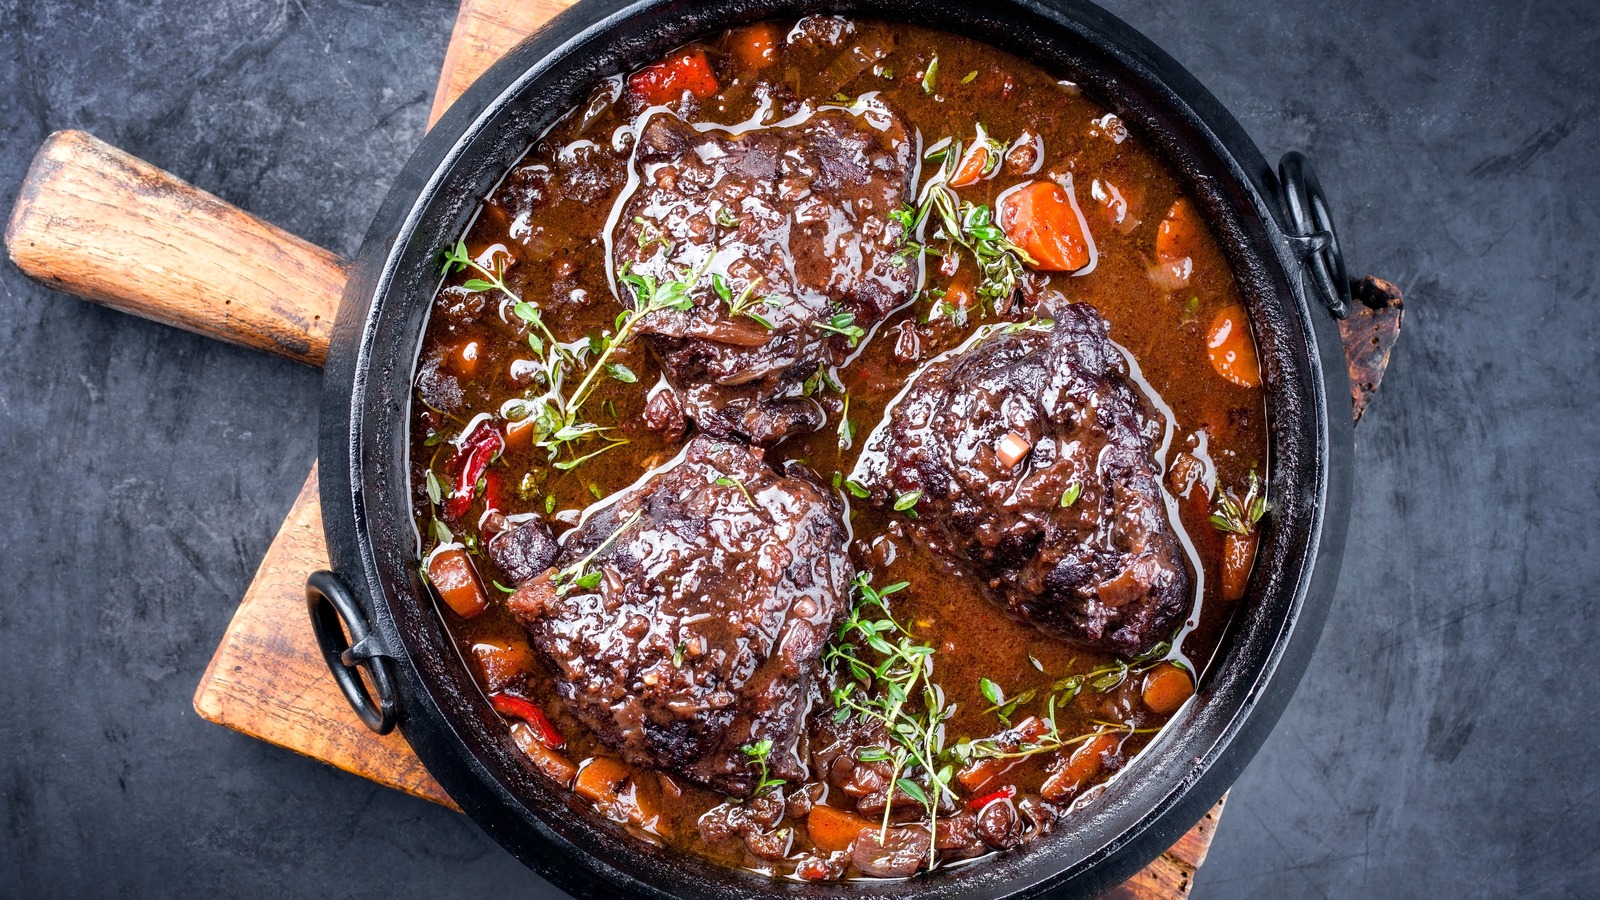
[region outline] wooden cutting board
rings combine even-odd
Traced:
[[[51,136],[34,161],[6,230],[6,246],[21,269],[70,293],[194,331],[320,366],[347,272],[344,261],[83,133],[64,132]],[[307,573],[329,567],[314,468],[249,587],[196,691],[193,704],[201,717],[419,797],[454,807],[398,733],[380,737],[368,731],[346,704],[317,651],[306,614],[304,584]],[[562,0],[464,0],[452,35],[431,114],[431,122],[490,64],[567,5]],[[1367,299],[1378,298],[1385,311],[1364,311],[1346,332],[1359,411],[1376,388],[1400,324],[1399,292],[1383,281],[1363,281]],[[1164,900],[1186,897],[1209,846],[1223,803],[1219,803],[1170,850],[1111,895]]]

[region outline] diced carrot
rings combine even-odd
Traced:
[[[1011,241],[1024,249],[1035,262],[1035,268],[1046,271],[1076,271],[1089,265],[1091,256],[1088,232],[1085,224],[1063,188],[1051,181],[1031,181],[1002,195],[999,204],[998,222]]]
[[[956,774],[956,779],[968,793],[977,794],[987,793],[993,789],[998,780],[1017,764],[1018,759],[1004,759],[989,757],[973,761]],[[1049,725],[1037,716],[1029,716],[1004,733],[1020,743],[1034,742],[1049,731]]]
[[[1202,227],[1193,208],[1186,199],[1179,198],[1170,208],[1157,230],[1155,249],[1159,280],[1170,289],[1182,288],[1187,283],[1192,272],[1193,261],[1200,239]]]
[[[634,825],[664,836],[671,837],[670,819],[662,813],[664,808],[658,780],[649,773],[639,773],[632,777],[620,792],[610,814],[619,815]]]
[[[1157,260],[1164,264],[1195,256],[1203,229],[1192,206],[1186,199],[1180,198],[1172,205],[1158,228],[1155,247]]]
[[[563,787],[570,785],[578,770],[576,766],[563,754],[545,745],[535,734],[533,729],[524,722],[516,722],[511,725],[510,730],[513,739],[539,770]]]
[[[955,776],[965,790],[972,793],[985,792],[1014,765],[1016,761],[994,758],[986,758],[977,760],[966,766]]]
[[[997,457],[1002,465],[1007,468],[1012,468],[1031,452],[1032,446],[1025,437],[1015,432],[1010,432],[998,444],[996,450]]]
[[[1224,599],[1231,601],[1241,599],[1245,592],[1257,549],[1259,531],[1252,530],[1249,534],[1242,535],[1229,532],[1224,537],[1222,579],[1222,594]]]
[[[807,818],[807,830],[813,844],[818,849],[828,853],[848,849],[863,829],[872,828],[872,823],[858,815],[820,804],[812,807]]]
[[[1244,309],[1237,304],[1231,303],[1220,311],[1212,321],[1208,333],[1208,353],[1214,369],[1229,381],[1246,389],[1260,386],[1260,370]]]
[[[440,550],[429,558],[427,566],[429,580],[441,598],[455,613],[463,618],[471,618],[482,613],[488,606],[487,596],[465,549],[454,547]]]
[[[1139,208],[1141,204],[1137,200],[1137,194],[1131,197],[1108,179],[1098,178],[1092,182],[1090,193],[1112,225],[1120,232],[1127,233],[1140,223]]]
[[[455,347],[444,359],[444,368],[452,374],[464,378],[470,378],[476,374],[480,355],[480,343],[475,340],[468,340]]]
[[[573,791],[593,802],[607,804],[616,802],[619,793],[632,773],[629,766],[617,759],[609,757],[595,757],[582,766],[577,775]]]
[[[731,48],[734,56],[742,68],[750,70],[761,69],[777,61],[783,37],[772,23],[759,23],[739,30],[731,36]]]
[[[522,687],[534,669],[534,658],[528,642],[519,638],[479,641],[472,646],[471,652],[483,675],[484,683],[490,691],[498,691],[513,687]]]
[[[650,104],[665,104],[678,100],[685,91],[697,98],[703,99],[717,93],[718,83],[703,51],[691,49],[679,52],[665,62],[644,68],[630,77],[628,82],[631,92]]]
[[[507,448],[516,449],[527,449],[532,446],[533,438],[536,432],[534,416],[528,416],[518,420],[508,421],[505,427],[505,438]]]
[[[1048,777],[1041,787],[1040,794],[1047,801],[1058,802],[1072,797],[1100,772],[1103,764],[1102,754],[1114,752],[1119,745],[1118,739],[1110,734],[1101,733],[1085,741],[1074,751],[1062,767]]]
[[[977,142],[968,148],[949,181],[949,185],[956,188],[968,186],[977,182],[989,166],[990,150],[985,142]]]
[[[1156,667],[1146,674],[1142,691],[1142,698],[1146,706],[1160,715],[1171,715],[1195,692],[1193,682],[1188,673],[1174,664],[1165,663]]]
[[[943,301],[956,309],[965,310],[971,306],[976,297],[972,283],[972,278],[966,270],[962,268],[951,280],[947,286]]]

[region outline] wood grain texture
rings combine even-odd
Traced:
[[[206,671],[194,697],[195,710],[207,720],[309,756],[380,783],[449,806],[454,806],[396,731],[381,737],[368,730],[348,705],[322,661],[310,628],[304,590],[307,574],[330,566],[323,534],[315,464],[283,526],[269,548]]]
[[[32,161],[4,235],[10,258],[27,274],[71,294],[198,333],[320,366],[326,356],[329,336],[347,275],[345,265],[338,257],[82,132],[61,130],[47,139]]]
[[[574,0],[523,0],[519,2],[498,2],[494,0],[463,0],[452,34],[430,114],[430,125],[437,120],[462,92],[496,61],[550,19],[571,5]]]

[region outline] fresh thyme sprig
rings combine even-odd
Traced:
[[[746,758],[746,765],[759,766],[759,780],[751,795],[753,799],[787,783],[786,779],[770,777],[768,758],[774,744],[769,737],[751,744],[744,745],[740,749]]]
[[[726,487],[735,487],[743,494],[747,501],[751,506],[755,505],[753,498],[744,483],[739,479],[729,475],[725,475],[716,479],[714,483],[719,486]]]
[[[840,422],[837,427],[838,443],[839,450],[849,450],[853,444],[855,433],[855,427],[849,416],[851,396],[846,392],[843,397]]]
[[[843,722],[855,715],[882,724],[888,739],[887,746],[859,750],[855,757],[861,761],[891,761],[890,794],[896,789],[924,806],[933,845],[937,844],[938,805],[943,794],[955,799],[949,785],[954,773],[952,764],[938,765],[943,746],[944,722],[953,714],[932,679],[934,648],[918,642],[892,615],[884,599],[908,587],[905,581],[874,589],[869,573],[860,573],[853,581],[857,600],[824,656],[833,672],[850,676],[833,691],[834,721]],[[893,803],[887,796],[879,840],[886,835]],[[934,865],[936,851],[930,846],[929,865]]]
[[[936,143],[926,156],[930,159],[940,159],[940,164],[924,183],[916,205],[907,204],[890,214],[903,227],[905,256],[927,253],[941,254],[919,239],[931,219],[936,229],[931,239],[946,242],[947,253],[962,249],[972,256],[977,266],[979,278],[976,288],[978,298],[989,310],[999,309],[1010,300],[1024,271],[1022,266],[1035,262],[1024,249],[1012,242],[995,222],[990,206],[961,200],[949,183],[963,156],[963,142],[946,140]],[[959,314],[947,300],[944,304],[946,315]],[[998,147],[998,143],[980,131],[980,139]],[[989,159],[998,159],[998,152],[991,147]]]
[[[458,239],[455,245],[445,251],[442,275],[447,276],[462,271],[473,271],[481,277],[469,278],[461,286],[470,291],[494,291],[500,293],[512,303],[515,314],[544,334],[544,339],[560,355],[568,353],[543,322],[541,313],[537,305],[527,302],[507,286],[503,279],[504,273],[503,265],[496,265],[493,269],[483,266],[469,255],[464,239]],[[543,353],[541,342],[532,345],[535,352]]]
[[[598,385],[602,372],[621,384],[637,383],[639,377],[627,366],[613,359],[618,349],[628,344],[645,318],[666,309],[687,310],[693,307],[691,293],[705,273],[705,265],[663,282],[650,275],[633,273],[625,263],[618,272],[619,283],[627,286],[632,305],[617,315],[612,333],[592,335],[574,353],[557,342],[551,346],[562,347],[565,358],[556,360],[544,354],[543,378],[547,391],[541,396],[511,401],[502,411],[510,419],[534,417],[535,445],[548,451],[556,469],[567,471],[598,455],[628,442],[610,435],[617,428],[588,421],[582,410]],[[518,316],[542,326],[537,308],[519,300],[512,309]],[[583,377],[569,395],[563,386],[570,370],[583,369]],[[578,442],[601,437],[607,444],[587,453],[577,452]]]
[[[1215,510],[1209,520],[1219,531],[1240,535],[1249,535],[1256,529],[1257,525],[1270,508],[1256,471],[1252,470],[1249,475],[1246,492],[1242,499],[1236,499],[1229,493],[1218,487],[1214,496]]]
[[[711,280],[714,292],[728,305],[731,315],[747,317],[770,330],[775,328],[773,322],[765,316],[755,311],[754,307],[758,304],[765,307],[773,307],[781,304],[781,300],[771,295],[756,297],[754,293],[760,282],[760,278],[750,281],[738,295],[734,295],[725,278],[719,273],[713,273]]]
[[[582,420],[580,413],[584,402],[593,389],[595,376],[603,370],[622,383],[636,383],[638,377],[623,364],[610,362],[611,353],[631,336],[623,328],[637,318],[636,311],[626,311],[619,318],[615,336],[594,336],[574,349],[563,343],[548,329],[539,306],[522,298],[505,283],[503,266],[488,267],[471,258],[462,239],[444,251],[443,276],[467,270],[479,276],[467,279],[462,286],[469,290],[499,292],[510,305],[511,314],[529,326],[528,344],[539,361],[538,376],[546,391],[541,397],[512,399],[502,406],[501,415],[514,422],[533,416],[537,446],[547,451],[555,469],[567,471],[605,452],[628,442],[610,435],[614,428]],[[568,374],[582,368],[590,351],[600,357],[586,368],[585,377],[570,399],[562,392]],[[606,444],[587,453],[578,452],[578,444],[590,438],[602,438]]]
[[[1097,693],[1106,693],[1121,685],[1129,678],[1167,662],[1182,666],[1181,660],[1168,660],[1172,645],[1164,640],[1145,653],[1126,661],[1118,659],[1110,664],[1087,672],[1066,676],[1056,681],[1046,689],[1031,688],[1009,697],[999,685],[987,678],[979,678],[979,692],[991,705],[984,711],[995,713],[1001,722],[1009,726],[1011,717],[1018,709],[1031,703],[1042,693],[1049,695],[1051,704],[1064,704],[1076,698],[1085,687]]]
[[[1020,739],[1014,734],[1003,734],[976,740],[959,742],[954,748],[954,756],[964,762],[979,759],[1020,759],[1039,754],[1063,750],[1104,734],[1118,733],[1135,734],[1148,734],[1158,732],[1160,727],[1138,728],[1121,723],[1092,720],[1096,730],[1078,734],[1064,734],[1056,721],[1056,700],[1052,695],[1044,721],[1048,726],[1048,730],[1036,738],[1029,740]]]
[[[833,313],[827,320],[815,320],[810,324],[822,330],[845,337],[849,348],[855,348],[865,335],[865,330],[856,324],[854,314],[846,311]]]
[[[556,585],[558,593],[565,595],[575,587],[590,591],[598,586],[603,577],[601,570],[588,571],[587,567],[595,558],[609,547],[623,534],[639,521],[643,514],[643,510],[638,510],[584,557],[563,569],[556,571],[550,580]]]

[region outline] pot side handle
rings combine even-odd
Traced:
[[[71,130],[53,133],[39,149],[24,180],[5,231],[5,245],[12,261],[28,275],[72,295],[198,333],[321,367],[347,275],[347,264],[340,258],[85,133]]]
[[[311,573],[306,582],[306,600],[313,629],[321,655],[349,704],[368,728],[379,735],[386,734],[394,728],[398,718],[394,677],[390,667],[391,656],[371,630],[359,606],[340,578],[332,572],[323,570]],[[368,690],[358,672],[365,667],[377,699]]]
[[[1358,423],[1381,382],[1404,320],[1403,292],[1391,282],[1370,275],[1356,281],[1348,278],[1343,252],[1322,186],[1309,160],[1301,152],[1291,151],[1281,158],[1278,173],[1287,219],[1287,237],[1293,249],[1300,255],[1315,294],[1338,323],[1352,394],[1354,420]]]

